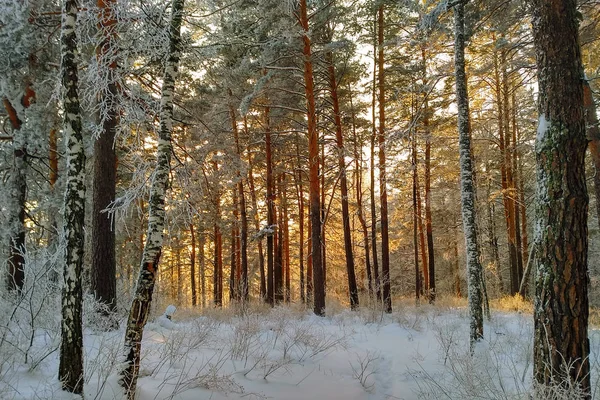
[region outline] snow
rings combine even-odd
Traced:
[[[469,321],[466,307],[438,308],[426,305],[420,307],[395,305],[396,311],[390,315],[364,308],[356,312],[344,310],[323,318],[295,306],[256,310],[235,316],[230,310],[208,310],[207,315],[176,321],[169,321],[164,314],[147,325],[144,334],[137,399],[283,399],[290,400],[313,399],[412,399],[526,398],[531,382],[533,324],[531,314],[497,313],[491,322],[486,322],[484,340],[477,343],[474,357],[469,356]],[[85,351],[86,397],[105,400],[119,398],[116,372],[123,346],[123,329],[110,332],[95,332],[86,328],[84,341]],[[71,399],[75,397],[61,391],[56,376],[59,355],[55,352],[42,361],[34,371],[29,371],[27,365],[14,365],[0,376],[0,398],[21,399]],[[592,351],[591,364],[596,367],[600,338],[600,332],[592,330],[590,334]],[[596,380],[595,370],[591,382]]]
[[[546,133],[549,128],[549,121],[547,121],[544,114],[540,114],[538,124],[536,140],[539,144],[540,143],[544,140]]]

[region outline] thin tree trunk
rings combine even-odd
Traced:
[[[160,106],[160,126],[157,153],[157,163],[150,191],[150,201],[147,236],[142,263],[138,280],[128,319],[125,335],[125,361],[122,366],[120,383],[126,392],[128,399],[134,399],[141,357],[141,343],[143,331],[150,309],[155,281],[162,248],[165,216],[165,197],[169,179],[171,154],[172,150],[171,135],[173,128],[173,103],[174,89],[178,70],[181,47],[181,39],[180,32],[184,0],[173,0],[170,27],[170,36],[169,57],[165,67]]]
[[[588,294],[588,233],[587,226],[588,198],[585,175],[585,151],[587,146],[582,79],[584,75],[578,38],[579,14],[576,0],[533,0],[532,5],[532,24],[538,71],[539,93],[538,101],[539,121],[535,146],[537,175],[536,218],[536,235],[534,242],[536,247],[536,289],[534,313],[534,377],[539,386],[536,397],[545,398],[551,390],[547,387],[558,385],[567,390],[575,386],[580,389],[580,394],[571,393],[571,398],[591,398],[588,322],[589,309]]]
[[[82,273],[84,253],[85,195],[85,149],[83,141],[79,98],[78,93],[78,63],[76,58],[78,43],[76,28],[78,13],[78,2],[74,0],[65,0],[63,8],[61,30],[62,75],[64,120],[63,128],[67,142],[67,178],[64,202],[64,228],[66,243],[64,266],[64,283],[62,291],[62,305],[61,338],[58,377],[64,390],[82,395],[84,381],[83,356],[82,309],[83,298],[82,281]]]
[[[215,218],[213,240],[214,238],[214,252],[213,256],[214,260],[213,263],[214,267],[213,276],[213,299],[214,303],[217,307],[221,307],[223,303],[223,269],[222,246],[222,234],[220,226],[221,220],[220,199],[220,195],[217,194],[215,205]]]
[[[495,205],[494,200],[490,199],[491,195],[491,179],[488,179],[486,198],[487,198],[486,204],[488,224],[487,223],[488,231],[488,247],[491,253],[491,259],[498,282],[499,290],[502,295],[505,292],[503,276],[500,267],[500,260],[498,248],[498,240],[496,232],[495,211]],[[490,170],[489,166],[486,166],[486,170]]]
[[[27,183],[26,175],[27,171],[27,137],[26,132],[20,132],[22,122],[19,118],[16,110],[8,99],[4,99],[3,103],[8,115],[13,131],[13,167],[11,172],[9,206],[8,222],[10,231],[9,238],[9,256],[7,261],[8,273],[6,281],[8,290],[21,293],[24,285],[25,277],[25,258],[24,260],[26,232],[25,226]]]
[[[412,161],[413,177],[412,188],[413,222],[413,244],[414,254],[415,276],[415,297],[417,304],[419,304],[421,295],[423,291],[422,286],[422,280],[421,271],[419,263],[419,254],[418,231],[417,199],[417,195],[418,187],[417,189],[416,156],[416,148],[414,139],[413,137],[412,150]]]
[[[256,231],[260,231],[259,217],[258,212],[258,207],[255,189],[253,171],[253,162],[249,154],[248,171],[248,182],[250,190],[252,205],[254,216],[254,223]],[[259,263],[260,283],[260,287],[259,291],[260,297],[263,301],[266,301],[266,289],[265,266],[263,249],[262,238],[258,238]],[[244,118],[244,125],[247,134],[247,121],[245,116]]]
[[[273,306],[275,301],[274,282],[274,237],[276,228],[274,225],[275,216],[274,195],[273,190],[274,186],[273,179],[272,156],[271,133],[270,126],[269,107],[265,107],[264,111],[265,127],[266,176],[267,215],[267,228],[268,232],[267,237],[267,282],[266,286],[267,292],[266,301]]]
[[[275,235],[274,246],[275,253],[274,272],[274,294],[276,303],[280,303],[284,300],[283,285],[283,240],[282,203],[282,188],[281,173],[277,178],[277,194],[275,195],[278,201],[279,207],[275,209],[274,216]]]
[[[238,269],[239,267],[237,253],[238,255],[238,230],[237,226],[239,219],[238,206],[239,204],[237,194],[238,196],[237,186],[233,191],[232,197],[233,213],[233,217],[230,242],[231,249],[230,256],[230,300],[239,301],[239,290]]]
[[[191,243],[190,244],[191,248],[190,255],[190,279],[192,302],[192,306],[196,307],[197,303],[196,276],[196,272],[195,268],[196,264],[196,246],[195,233],[193,223],[190,223],[190,239]]]
[[[414,166],[413,177],[416,188],[415,197],[416,195],[416,211],[419,242],[419,246],[421,255],[423,271],[423,275],[422,290],[428,299],[429,297],[429,273],[427,252],[427,248],[425,238],[422,215],[422,211],[418,170],[417,141],[416,132],[413,139],[413,160]]]
[[[358,309],[359,303],[358,290],[356,281],[354,257],[353,253],[349,206],[347,178],[345,160],[345,154],[341,120],[333,55],[330,51],[326,55],[327,58],[330,90],[333,107],[336,132],[336,138],[338,154],[338,166],[340,170],[340,179],[344,244],[345,253],[350,305],[352,310]]]
[[[376,59],[374,65],[372,95],[372,131],[370,147],[370,202],[371,224],[371,244],[373,255],[373,268],[376,296],[377,300],[381,302],[381,284],[379,276],[379,268],[377,246],[377,217],[376,210],[375,187],[375,144],[377,135],[376,124],[376,110],[375,106],[376,102],[376,91],[377,67],[378,63]],[[377,54],[377,36],[375,33],[374,47],[374,54]],[[375,32],[377,31],[377,21],[375,18],[374,27]]]
[[[304,202],[304,196],[302,180],[302,169],[300,166],[300,146],[298,140],[298,134],[296,137],[296,152],[298,165],[297,172],[294,176],[296,181],[297,190],[299,235],[299,269],[300,293],[301,303],[307,303],[304,265],[304,225],[305,221]]]
[[[425,198],[425,219],[427,239],[428,269],[429,274],[428,291],[428,298],[430,303],[434,303],[436,296],[435,271],[435,265],[434,244],[432,226],[431,197],[431,132],[429,116],[428,93],[426,93],[423,103],[423,126],[425,137]],[[424,75],[423,82],[424,87],[428,90],[427,71],[427,58],[426,49],[423,45],[422,49],[423,71]]]
[[[291,297],[290,262],[290,247],[288,209],[287,197],[287,193],[285,189],[285,174],[284,177],[283,183],[284,189],[282,194],[283,222],[282,220],[283,234],[283,255],[284,271],[285,291],[284,300],[286,303],[290,303]]]
[[[372,298],[374,292],[372,271],[370,258],[369,237],[368,229],[364,214],[364,211],[362,199],[363,195],[362,190],[362,151],[359,147],[359,141],[356,129],[356,116],[353,103],[353,96],[351,88],[349,86],[352,120],[354,148],[355,176],[355,183],[356,205],[358,218],[360,223],[363,235],[363,244],[365,252],[365,265],[368,283],[368,290],[369,298]]]
[[[468,293],[468,299],[470,315],[470,345],[472,351],[475,343],[483,337],[483,318],[481,281],[482,283],[482,268],[479,260],[480,255],[476,223],[475,190],[473,179],[473,173],[471,149],[469,103],[465,62],[465,46],[464,3],[461,2],[454,6],[455,38],[455,57],[456,93],[458,113],[458,122],[461,180],[461,195],[462,215],[466,246]]]
[[[207,304],[207,297],[206,272],[205,249],[205,234],[202,230],[199,233],[198,249],[199,247],[199,264],[200,280],[201,300],[202,308],[206,308]]]
[[[510,155],[507,146],[510,146],[510,139],[507,140],[509,127],[508,126],[506,116],[507,108],[505,104],[505,99],[503,95],[504,81],[505,76],[501,73],[501,69],[506,72],[504,65],[506,56],[502,55],[499,63],[497,52],[494,52],[495,91],[498,110],[498,121],[499,145],[501,156],[501,180],[503,201],[507,238],[510,279],[510,294],[513,295],[518,292],[518,271],[516,241],[516,237],[514,229],[514,202],[510,188]]]
[[[383,285],[383,290],[382,297],[384,308],[386,313],[392,313],[391,290],[389,236],[388,207],[387,192],[386,159],[385,115],[385,85],[384,52],[383,48],[384,40],[384,7],[380,4],[378,12],[378,76],[379,80],[378,84],[379,94],[379,130],[378,134],[379,154],[379,176],[380,192],[381,214],[381,247],[382,257],[381,278]]]
[[[325,316],[325,279],[323,267],[322,246],[322,236],[319,194],[319,163],[318,140],[315,105],[313,69],[311,51],[311,41],[309,37],[309,23],[306,0],[299,0],[299,6],[298,19],[303,31],[304,78],[307,107],[308,130],[310,199],[312,262],[312,269],[314,281],[314,314],[321,316]]]

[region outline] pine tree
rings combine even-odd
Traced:
[[[554,385],[578,389],[571,398],[591,398],[588,326],[588,267],[587,220],[588,200],[584,165],[587,142],[585,128],[584,102],[582,81],[583,71],[578,35],[578,13],[576,0],[536,0],[532,2],[533,10],[532,22],[538,70],[539,92],[539,122],[536,141],[536,166],[537,176],[535,245],[537,249],[535,260],[536,265],[534,319],[534,378],[540,384],[538,396],[547,396]]]

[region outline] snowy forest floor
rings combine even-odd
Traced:
[[[137,398],[141,400],[158,399],[279,399],[284,400],[319,399],[528,399],[531,394],[533,320],[528,311],[493,311],[491,321],[485,321],[485,339],[478,344],[473,358],[469,355],[467,311],[463,304],[447,302],[444,306],[397,304],[391,316],[366,307],[354,312],[340,307],[329,307],[327,318],[318,317],[296,305],[273,308],[253,307],[244,313],[231,309],[205,311],[202,316],[193,315],[191,311],[179,311],[171,321],[159,316],[147,325],[144,336]],[[24,357],[5,357],[0,370],[0,399],[73,399],[61,390],[57,381],[58,357],[55,335],[39,329]],[[85,399],[115,399],[118,392],[116,373],[123,345],[123,329],[106,332],[89,327],[85,330]],[[590,329],[593,396],[598,399],[598,358],[600,351],[600,330]],[[570,393],[558,393],[556,398],[569,398]]]

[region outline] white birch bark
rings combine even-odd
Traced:
[[[165,66],[160,107],[160,126],[157,153],[157,162],[151,186],[150,194],[147,238],[143,253],[140,271],[136,288],[130,311],[125,334],[125,361],[122,368],[120,383],[124,390],[128,399],[134,399],[139,370],[142,334],[149,313],[159,260],[163,243],[163,235],[165,215],[165,200],[169,177],[172,146],[171,140],[173,113],[173,100],[174,90],[178,69],[181,39],[180,33],[184,0],[173,0],[170,28],[170,43],[168,59]]]
[[[468,293],[468,301],[470,316],[470,340],[471,350],[473,350],[474,343],[483,337],[483,319],[481,282],[482,268],[480,262],[480,254],[477,235],[475,197],[471,148],[469,105],[465,60],[465,42],[464,9],[465,2],[461,2],[454,7],[455,41],[455,61],[456,95],[457,101],[460,161],[461,195],[462,215],[466,246]]]
[[[65,0],[63,9],[61,35],[62,74],[64,121],[64,132],[67,142],[66,192],[64,202],[64,231],[66,243],[64,271],[64,284],[62,292],[62,313],[59,376],[63,389],[78,394],[83,394],[83,351],[82,328],[82,270],[84,250],[85,182],[85,158],[78,91],[77,35],[75,31],[78,9],[78,0]]]

